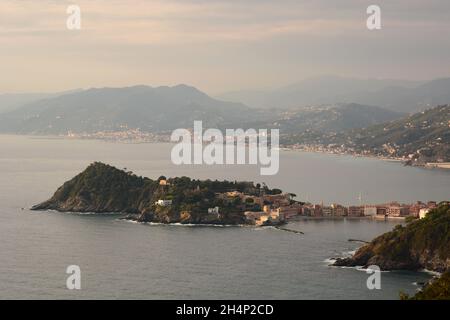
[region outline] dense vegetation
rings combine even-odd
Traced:
[[[440,159],[444,161],[449,161],[450,157],[450,131],[449,127],[450,117],[450,105],[433,108],[423,112],[417,113],[407,118],[382,125],[378,125],[365,129],[356,130],[350,133],[346,138],[348,141],[350,136],[357,137],[352,142],[355,147],[369,149],[381,154],[400,157],[407,156],[411,154],[413,158],[424,161],[431,160]]]
[[[341,133],[324,134],[311,130],[300,133],[284,136],[282,142],[286,144],[302,143],[329,146],[362,153],[369,153],[374,155],[396,157],[410,157],[411,162],[420,162],[418,163],[441,161],[447,162],[450,161],[450,105],[443,105],[423,111],[401,119],[372,126],[362,129],[355,129]]]
[[[438,278],[433,280],[412,297],[410,297],[402,292],[400,296],[402,300],[409,300],[450,300],[450,271],[448,271],[442,275]]]
[[[424,219],[416,220],[409,223],[405,226],[398,225],[393,231],[384,234],[376,238],[370,243],[364,246],[357,251],[352,258],[338,259],[335,264],[339,266],[363,266],[376,265],[385,270],[404,269],[413,270],[426,269],[443,272],[450,268],[450,207],[447,203],[443,203],[437,208],[430,211]]]
[[[137,220],[170,223],[174,222],[189,223],[216,223],[237,224],[244,223],[245,218],[243,214],[244,210],[260,210],[257,204],[242,201],[238,196],[230,199],[217,196],[228,191],[237,191],[252,195],[279,193],[279,189],[270,189],[265,185],[255,184],[248,182],[205,180],[198,180],[187,177],[166,178],[162,176],[158,179],[154,180],[137,176],[131,172],[127,172],[102,163],[97,162],[90,165],[86,170],[67,182],[57,190],[52,198],[45,202],[33,207],[34,210],[45,210],[49,209],[67,212],[94,212],[98,213],[111,212],[117,212],[135,214]],[[171,200],[172,204],[168,206],[161,206],[154,204],[159,200]],[[220,214],[208,214],[208,208],[220,207]],[[166,183],[159,183],[162,179]]]
[[[352,103],[344,104],[328,106],[300,107],[293,108],[277,111],[272,111],[269,119],[259,123],[249,123],[249,127],[276,128],[280,129],[284,139],[292,134],[304,133],[312,131],[321,134],[336,132],[357,128],[361,128],[401,118],[404,114],[373,106],[369,106]]]

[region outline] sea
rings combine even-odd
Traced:
[[[257,165],[174,165],[170,158],[172,145],[167,143],[125,143],[45,137],[0,135],[0,299],[398,299],[401,292],[412,294],[433,275],[428,272],[393,271],[380,273],[380,289],[370,289],[367,284],[371,275],[362,269],[331,267],[332,259],[349,255],[363,244],[348,239],[369,240],[394,228],[400,221],[377,221],[366,219],[302,219],[288,223],[287,228],[304,232],[299,234],[268,227],[259,228],[246,226],[195,226],[142,224],[125,221],[115,214],[87,214],[29,211],[30,207],[51,197],[58,187],[97,160],[150,178],[184,176],[203,179],[238,180],[252,181],[297,194],[297,200],[316,203],[373,204],[394,201],[404,202],[448,200],[450,188],[450,170],[403,167],[400,163],[369,158],[291,151],[280,151],[280,172],[272,176],[261,176]],[[69,290],[67,267],[79,266],[81,289]]]

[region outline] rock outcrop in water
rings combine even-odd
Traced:
[[[273,191],[266,187],[256,186],[251,182],[232,182],[228,181],[196,180],[185,177],[167,179],[164,177],[154,180],[137,176],[131,172],[127,172],[102,163],[97,162],[92,164],[84,171],[62,185],[55,193],[51,199],[32,207],[32,210],[55,210],[63,212],[126,213],[126,219],[144,222],[195,224],[209,224],[236,225],[248,223],[245,216],[244,212],[248,210],[262,210],[254,204],[244,202],[238,197],[229,198],[220,196],[232,191],[253,195]]]
[[[441,272],[450,269],[450,207],[448,203],[443,203],[437,208],[430,211],[424,219],[416,220],[409,223],[405,226],[398,225],[393,231],[384,234],[376,238],[368,244],[362,247],[350,258],[337,259],[334,266],[362,266],[367,267],[371,265],[377,265],[383,270],[415,270],[426,269]]]

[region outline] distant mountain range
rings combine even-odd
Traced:
[[[246,125],[250,127],[261,128],[278,128],[282,134],[296,133],[307,131],[311,131],[324,133],[339,132],[350,129],[366,127],[403,117],[405,114],[388,110],[380,107],[363,105],[352,103],[347,104],[343,104],[327,106],[309,107],[304,107],[276,110],[271,110],[268,120],[255,123],[250,120]]]
[[[22,106],[22,105],[48,97],[48,94],[34,93],[25,93],[23,94],[0,94],[0,114],[11,111]]]
[[[23,106],[23,105],[47,98],[51,98],[70,93],[79,91],[81,90],[72,90],[68,91],[53,93],[28,93],[6,94],[0,94],[0,114],[12,111]]]
[[[0,115],[0,132],[27,134],[43,134],[92,133],[102,131],[121,131],[138,128],[142,131],[158,133],[167,132],[177,128],[192,128],[194,120],[202,120],[205,127],[224,129],[229,128],[277,128],[284,132],[299,132],[312,129],[324,132],[338,132],[344,130],[363,127],[399,118],[403,114],[378,107],[353,104],[347,104],[271,110],[263,109],[252,109],[241,103],[226,102],[214,99],[193,87],[185,85],[179,85],[172,87],[158,87],[138,86],[122,88],[103,88],[78,91],[37,100]]]
[[[417,113],[405,118],[387,123],[373,126],[363,129],[356,129],[340,136],[339,139],[349,145],[354,145],[356,149],[371,150],[375,153],[398,157],[410,157],[412,161],[426,162],[443,161],[450,161],[450,105],[446,105],[433,108]]]
[[[327,76],[308,79],[292,85],[273,90],[238,91],[225,93],[218,96],[219,99],[240,102],[255,108],[287,108],[342,103],[355,103],[367,105],[375,105],[399,112],[413,113],[437,105],[450,103],[450,78],[437,79],[427,82],[394,80],[360,79],[348,78],[333,76]]]
[[[238,122],[243,119],[254,118],[257,113],[240,103],[225,102],[214,99],[194,88],[186,85],[179,85],[172,87],[160,87],[138,86],[122,88],[109,88],[91,89],[36,101],[24,105],[0,116],[0,131],[5,132],[35,134],[67,134],[68,131],[77,132],[118,131],[128,128],[139,128],[144,131],[155,132],[161,132],[178,128],[191,128],[195,120],[203,120],[205,125],[210,127],[221,128],[228,124]]]
[[[204,128],[217,128],[222,130],[228,128],[255,128],[280,129],[282,145],[298,145],[321,146],[341,152],[350,152],[408,159],[418,164],[440,161],[450,162],[450,107],[446,105],[429,109],[410,115],[380,107],[353,103],[349,103],[275,109],[253,109],[241,103],[219,101],[192,87],[183,84],[171,87],[165,86],[160,87],[138,86],[119,88],[98,88],[51,95],[44,97],[26,95],[10,101],[9,108],[20,100],[39,99],[27,103],[11,111],[0,114],[0,132],[17,134],[66,135],[70,132],[77,134],[125,131],[129,129],[139,129],[143,132],[167,134],[178,128],[192,128],[195,120],[202,120]],[[446,80],[438,80],[413,88],[403,88],[404,96],[412,97],[404,92],[412,92],[418,97],[425,96],[425,92],[439,101],[445,97]]]
[[[308,131],[283,136],[282,142],[287,145],[302,144],[324,146],[331,150],[400,158],[405,158],[412,164],[423,164],[429,162],[450,162],[450,105],[442,105],[396,120],[364,128],[354,129],[338,133],[328,133]]]

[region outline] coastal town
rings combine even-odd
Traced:
[[[216,198],[225,205],[234,203],[236,209],[243,212],[247,223],[248,224],[260,226],[282,224],[294,219],[303,217],[320,218],[368,218],[380,220],[384,220],[393,219],[402,220],[408,217],[417,218],[424,218],[430,210],[437,207],[438,203],[434,201],[423,202],[419,201],[412,204],[402,204],[397,202],[393,202],[381,204],[363,204],[347,206],[334,203],[330,205],[306,203],[293,200],[296,194],[288,193],[267,194],[263,193],[259,195],[250,194],[234,190],[228,192],[216,193]],[[215,206],[207,209],[208,215],[213,215],[219,218],[221,214],[221,210],[220,206]],[[160,199],[154,205],[164,207],[172,205],[172,200]],[[159,180],[160,185],[167,185],[169,182],[165,180]]]
[[[434,201],[423,202],[419,201],[412,204],[402,204],[397,202],[393,202],[381,204],[365,204],[346,206],[334,203],[330,205],[306,203],[293,200],[294,195],[290,193],[268,194],[257,196],[245,194],[241,192],[233,191],[218,195],[223,199],[239,198],[243,204],[256,204],[256,208],[262,208],[258,211],[245,211],[244,213],[248,223],[260,226],[281,224],[293,219],[302,217],[321,218],[368,218],[380,220],[396,219],[401,220],[408,217],[417,218],[424,218],[430,210],[437,207],[438,203]],[[220,208],[216,207],[214,212],[219,213]]]
[[[139,128],[129,128],[125,125],[121,125],[119,130],[107,130],[92,132],[77,133],[77,132],[68,131],[67,134],[61,135],[61,138],[75,139],[94,140],[100,140],[109,142],[128,143],[147,143],[166,142],[170,142],[170,135],[161,133],[154,133],[140,130]]]
[[[126,168],[122,170],[100,162],[94,162],[82,172],[66,183],[56,191],[52,198],[32,207],[32,210],[55,210],[63,212],[89,212],[102,213],[107,212],[126,213],[125,220],[170,224],[171,223],[211,225],[238,225],[277,226],[296,219],[344,218],[388,220],[393,219],[400,220],[425,218],[428,212],[442,204],[435,201],[423,202],[419,201],[409,204],[394,202],[375,204],[363,203],[360,196],[358,205],[347,206],[336,203],[329,204],[297,201],[297,195],[276,188],[271,189],[265,184],[242,181],[201,180],[184,177],[167,178],[163,175],[154,180],[135,175]],[[107,182],[100,193],[98,185]],[[112,189],[106,186],[119,186]]]
[[[438,158],[432,162],[417,161],[423,151],[421,148],[412,153],[403,156],[398,155],[398,146],[387,143],[383,146],[383,150],[377,153],[372,150],[367,149],[355,149],[354,147],[333,143],[327,144],[315,143],[311,144],[307,143],[295,143],[291,144],[280,144],[281,149],[285,151],[296,151],[320,153],[339,155],[351,155],[355,157],[365,157],[402,163],[403,165],[431,168],[450,169],[450,163],[443,158]],[[89,132],[79,133],[68,131],[67,134],[60,135],[61,138],[91,140],[98,140],[119,143],[171,143],[170,133],[166,132],[160,132],[156,133],[144,131],[138,128],[129,128],[125,125],[121,125],[119,130],[107,130],[88,133]]]

